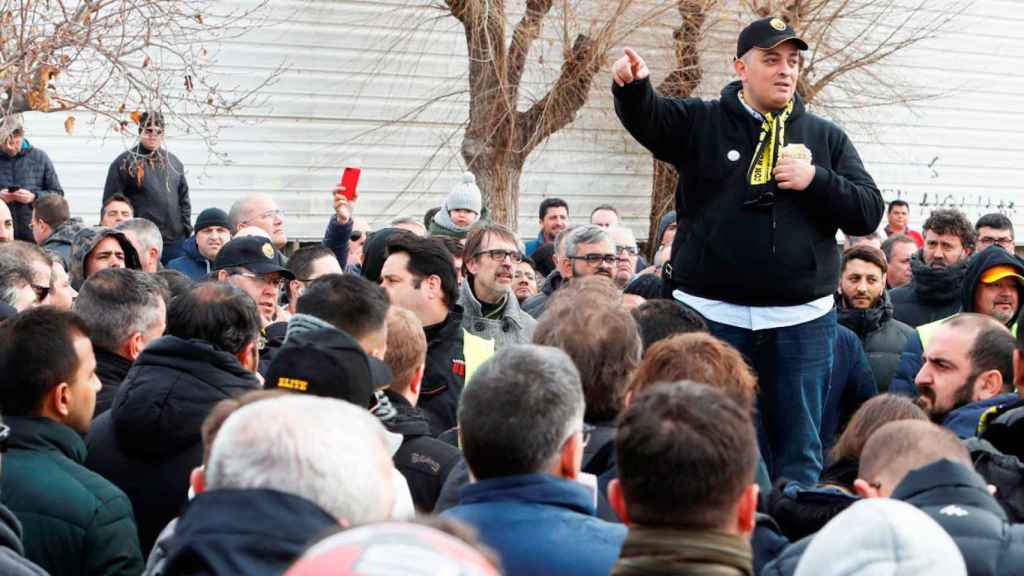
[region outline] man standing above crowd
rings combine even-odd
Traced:
[[[543,245],[553,242],[557,234],[568,227],[568,204],[560,198],[547,198],[541,202],[539,210],[539,220],[541,228],[537,238],[527,242],[525,247],[527,256],[532,256],[535,251]]]
[[[967,267],[967,260],[974,250],[976,235],[973,227],[962,212],[954,209],[934,210],[924,225],[925,241],[923,249],[911,258],[912,279],[910,284],[893,290],[890,295],[895,309],[895,318],[915,328],[947,317],[960,311],[964,277]]]
[[[893,307],[885,287],[887,265],[883,252],[870,246],[859,245],[844,251],[840,282],[840,289],[836,296],[836,303],[838,322],[858,335],[863,344],[878,390],[884,393],[888,388],[907,341],[914,333],[913,329],[893,318]]]
[[[739,36],[734,67],[739,79],[724,88],[720,101],[658,97],[650,83],[648,66],[632,48],[613,65],[615,108],[625,128],[659,159],[673,164],[681,174],[675,200],[677,212],[685,209],[687,223],[674,238],[671,263],[663,271],[666,289],[706,317],[712,333],[729,342],[751,359],[761,378],[761,448],[772,475],[810,484],[816,482],[823,464],[819,433],[823,395],[831,368],[836,329],[833,294],[838,283],[840,257],[835,240],[837,229],[848,235],[864,235],[876,230],[884,208],[882,197],[848,137],[837,126],[808,112],[796,89],[805,42],[780,18],[763,18],[747,26]]]
[[[0,156],[0,198],[8,207],[13,217],[16,239],[32,242],[33,237],[30,225],[33,202],[38,198],[51,194],[63,196],[63,191],[52,163],[48,156],[43,150],[33,147],[24,136],[23,118],[21,114],[9,114],[0,119],[0,148],[3,152]]]
[[[168,262],[167,268],[180,271],[185,274],[195,282],[205,279],[213,270],[212,266],[220,249],[231,240],[232,235],[229,227],[228,216],[224,211],[217,208],[208,208],[200,213],[196,221],[194,229],[194,235],[184,243],[181,256]]]
[[[476,336],[495,341],[496,346],[529,343],[537,322],[519,307],[519,303],[512,289],[515,271],[523,257],[517,238],[511,230],[499,224],[484,224],[476,227],[468,235],[464,250],[464,268],[467,276],[460,288],[460,303],[464,311],[462,319],[463,328]]]
[[[924,247],[924,239],[921,234],[910,229],[908,224],[909,216],[909,204],[903,200],[894,200],[889,204],[887,214],[888,222],[884,230],[886,237],[891,237],[900,234],[904,235],[912,239],[918,248]]]
[[[161,112],[145,112],[140,115],[139,128],[139,138],[137,144],[117,157],[109,167],[103,195],[104,202],[115,194],[122,194],[130,200],[135,217],[144,218],[156,224],[162,235],[164,246],[162,250],[164,264],[180,256],[182,244],[192,231],[189,189],[182,163],[176,156],[165,149],[165,121]]]

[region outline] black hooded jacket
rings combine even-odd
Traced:
[[[104,349],[96,347],[94,351],[97,364],[96,373],[101,383],[101,390],[97,393],[94,414],[94,420],[110,409],[120,385],[127,375],[132,365],[132,361]]]
[[[188,341],[172,336],[164,336],[150,344],[137,359],[118,391],[110,411],[95,420],[87,438],[88,455],[86,465],[112,482],[127,494],[133,506],[142,550],[148,553],[162,528],[180,512],[187,499],[191,469],[202,464],[201,424],[216,403],[259,388],[259,383],[253,374],[242,366],[234,356],[203,341]]]
[[[879,392],[886,393],[907,341],[914,333],[913,328],[893,318],[894,310],[888,292],[883,290],[881,300],[876,306],[866,310],[849,307],[842,295],[837,293],[836,300],[837,322],[857,334],[862,343]]]
[[[658,97],[648,78],[613,88],[616,112],[625,128],[657,158],[673,165],[680,174],[675,200],[678,212],[686,214],[687,226],[678,228],[673,244],[671,266],[665,269],[665,281],[693,295],[741,305],[758,306],[800,305],[832,294],[838,283],[840,257],[835,239],[837,228],[850,235],[865,235],[875,230],[884,210],[883,198],[849,139],[838,126],[806,111],[800,96],[794,96],[794,107],[785,125],[785,144],[801,143],[811,150],[816,173],[807,189],[799,192],[777,189],[774,181],[756,190],[748,182],[747,174],[763,125],[743,106],[738,96],[742,86],[738,80],[724,87],[718,101]],[[770,208],[745,205],[763,192],[773,192],[776,200]]]
[[[164,573],[174,575],[245,576],[280,576],[314,542],[340,528],[338,522],[319,506],[301,497],[273,490],[255,489],[250,490],[219,489],[201,493],[192,500],[176,525],[174,537],[168,542],[168,557]]]
[[[402,435],[403,441],[398,451],[394,454],[393,459],[396,468],[407,480],[414,505],[422,512],[429,513],[433,511],[443,485],[449,474],[461,458],[459,450],[453,446],[431,436],[430,423],[426,416],[401,395],[386,389],[385,394],[393,409],[389,416],[381,418],[383,424],[390,432]]]
[[[967,260],[941,268],[931,268],[923,261],[923,252],[919,251],[911,257],[912,280],[910,284],[893,289],[890,294],[894,310],[894,318],[914,328],[951,316],[961,311],[963,290],[968,264]]]

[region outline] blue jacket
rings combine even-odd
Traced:
[[[868,359],[860,340],[856,333],[842,325],[837,325],[833,364],[829,388],[825,397],[819,434],[824,450],[829,450],[838,438],[840,432],[860,405],[878,393],[877,388]]]
[[[546,243],[544,236],[543,231],[539,231],[536,239],[525,242],[525,250],[526,256],[531,256],[538,248]]]
[[[183,255],[168,262],[167,268],[182,272],[195,282],[201,282],[212,270],[212,263],[208,260],[199,252],[195,236],[193,234],[182,246]]]
[[[995,396],[989,399],[971,403],[949,412],[943,421],[942,426],[954,432],[961,439],[976,437],[978,425],[983,414],[992,408],[1017,402],[1021,399],[1014,393]]]
[[[593,494],[581,484],[544,474],[531,474],[484,480],[460,488],[460,504],[441,515],[465,522],[478,530],[481,541],[500,554],[506,576],[607,576],[618,557],[627,531],[625,525],[610,523],[596,518]]]

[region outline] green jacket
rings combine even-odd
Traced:
[[[25,555],[54,576],[103,575],[139,575],[144,567],[130,502],[124,493],[104,478],[85,468],[86,447],[81,437],[69,427],[46,418],[6,417],[4,422],[12,429],[0,479],[0,499],[15,515],[22,524]]]

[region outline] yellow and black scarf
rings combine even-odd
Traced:
[[[781,149],[785,144],[785,126],[794,106],[794,101],[790,100],[781,112],[763,114],[761,130],[748,172],[748,182],[752,185],[764,185],[773,180],[772,172]],[[742,91],[738,96],[743,100]]]

